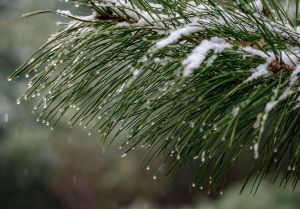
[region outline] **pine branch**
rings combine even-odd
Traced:
[[[56,13],[73,19],[66,27],[51,36],[47,42],[14,73],[7,80],[24,75],[33,77],[29,80],[29,89],[16,101],[42,95],[33,112],[40,108],[42,113],[37,118],[53,128],[67,112],[74,113],[69,122],[70,128],[78,124],[89,130],[89,136],[97,131],[103,141],[110,144],[125,130],[129,130],[128,139],[121,144],[120,148],[126,148],[123,156],[140,144],[149,150],[144,160],[145,168],[150,165],[160,156],[164,156],[162,167],[169,158],[176,157],[167,175],[171,180],[181,167],[195,161],[200,165],[192,185],[203,188],[205,181],[209,179],[208,192],[215,191],[218,187],[222,189],[230,171],[241,154],[250,148],[253,152],[254,162],[250,173],[258,169],[257,183],[268,175],[272,175],[275,182],[280,171],[285,170],[281,184],[285,185],[293,177],[293,183],[296,187],[300,174],[297,169],[299,162],[299,116],[300,96],[299,73],[300,37],[298,25],[298,1],[296,1],[296,15],[292,16],[278,1],[237,1],[233,4],[222,5],[212,1],[181,1],[159,0],[150,3],[144,0],[88,0],[70,2],[92,8],[92,16],[76,16],[67,11],[39,11],[25,16],[48,12]],[[112,140],[106,141],[115,133]]]

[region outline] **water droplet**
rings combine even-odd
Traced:
[[[49,122],[47,122],[46,125],[49,126]]]
[[[261,120],[255,120],[257,121],[253,124],[253,128],[256,129],[260,126]]]
[[[146,166],[148,167],[145,169],[150,170],[150,166]]]
[[[154,181],[156,178],[155,174],[153,177]]]
[[[124,157],[126,156],[126,153],[125,153],[121,156]]]
[[[178,154],[176,157],[177,161],[178,160],[180,159],[180,155]]]
[[[259,155],[258,150],[258,143],[256,143],[253,145],[254,151],[254,159],[258,159]]]
[[[261,113],[257,115],[257,118],[254,124],[253,125],[254,130],[255,129],[259,127],[261,122],[262,114]]]
[[[18,100],[20,99],[16,100],[16,102],[19,106],[20,103],[20,100]]]
[[[200,188],[202,191],[203,187],[203,186],[201,186]]]
[[[220,191],[221,196],[223,193],[223,191]]]
[[[195,187],[196,186],[194,182],[192,185],[192,187]]]
[[[204,162],[205,160],[205,151],[204,151],[201,156],[201,161]]]
[[[192,128],[196,127],[195,126],[194,122],[190,122],[190,127]]]
[[[6,80],[10,81],[13,79],[9,78]]]
[[[91,136],[91,133],[89,131],[88,135]]]

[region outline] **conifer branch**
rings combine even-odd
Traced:
[[[300,145],[299,140],[300,89],[299,80],[300,30],[298,24],[298,9],[293,17],[277,0],[265,1],[238,0],[232,4],[222,5],[212,1],[183,1],[157,0],[150,3],[145,0],[78,0],[69,2],[92,8],[92,16],[76,16],[67,11],[39,11],[24,16],[48,12],[53,12],[73,19],[63,29],[51,36],[47,42],[14,73],[7,80],[24,75],[33,77],[28,82],[29,88],[17,101],[42,95],[33,112],[40,108],[41,112],[38,118],[52,129],[67,112],[73,113],[69,123],[70,127],[80,124],[89,131],[89,135],[98,132],[104,142],[111,144],[124,130],[128,131],[128,137],[119,148],[126,148],[123,156],[140,144],[149,150],[144,160],[145,168],[151,165],[157,157],[164,156],[164,162],[173,157],[173,163],[166,175],[171,179],[181,167],[195,161],[200,165],[192,186],[207,187],[208,192],[222,189],[230,171],[242,153],[253,150],[254,164],[250,171],[258,171],[257,182],[269,175],[275,180],[282,169],[284,172],[281,184],[286,185],[290,179],[296,187],[300,174],[298,170]]]

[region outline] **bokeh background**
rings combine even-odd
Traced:
[[[27,87],[27,78],[20,78],[7,83],[6,78],[46,41],[50,35],[60,28],[54,24],[58,21],[69,21],[64,18],[54,14],[45,14],[24,19],[20,19],[21,14],[42,9],[68,9],[74,13],[81,12],[89,13],[88,8],[77,8],[63,1],[55,0],[0,0],[0,209],[131,209],[241,209],[261,209],[293,209],[300,208],[300,187],[293,192],[291,188],[278,188],[279,182],[272,184],[269,178],[263,181],[255,197],[250,192],[253,181],[252,179],[241,196],[239,192],[246,177],[253,160],[253,153],[243,155],[231,173],[222,195],[217,191],[208,195],[205,189],[192,188],[191,184],[199,162],[194,163],[182,169],[171,182],[163,176],[167,169],[161,169],[155,181],[153,177],[159,167],[159,161],[148,170],[144,169],[140,162],[146,152],[143,148],[137,149],[128,154],[125,158],[121,158],[122,151],[117,148],[126,137],[126,133],[114,142],[112,146],[108,148],[102,144],[97,136],[88,136],[86,131],[79,127],[70,129],[67,124],[67,119],[50,131],[49,127],[35,121],[37,115],[31,114],[31,110],[37,100],[33,98],[17,106],[16,100]]]

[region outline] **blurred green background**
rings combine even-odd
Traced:
[[[225,187],[223,196],[219,190],[209,195],[204,190],[197,188],[192,188],[191,184],[199,162],[194,163],[181,170],[172,182],[163,177],[166,170],[161,169],[155,181],[153,177],[159,166],[159,162],[151,167],[149,171],[143,169],[143,165],[138,164],[147,150],[141,148],[135,150],[124,158],[120,158],[123,152],[117,148],[126,137],[126,132],[109,148],[102,144],[97,136],[88,136],[86,131],[78,127],[70,129],[67,124],[67,119],[56,126],[54,131],[50,131],[49,127],[35,121],[37,115],[31,115],[31,110],[37,100],[33,98],[17,106],[16,100],[27,87],[27,79],[21,78],[9,82],[5,79],[46,41],[48,37],[58,29],[56,21],[69,21],[55,14],[46,14],[24,19],[20,19],[21,14],[42,9],[67,9],[75,13],[80,11],[88,13],[88,8],[77,8],[63,1],[55,0],[0,0],[0,145],[0,209],[36,209],[40,208],[51,209],[175,209],[213,209],[217,208],[228,209],[242,208],[247,209],[259,208],[291,209],[300,208],[300,187],[293,193],[291,188],[283,189],[278,187],[278,183],[273,185],[266,179],[259,189],[257,195],[249,194],[253,180],[240,197],[239,192],[253,160],[252,153],[241,158],[233,171]]]

